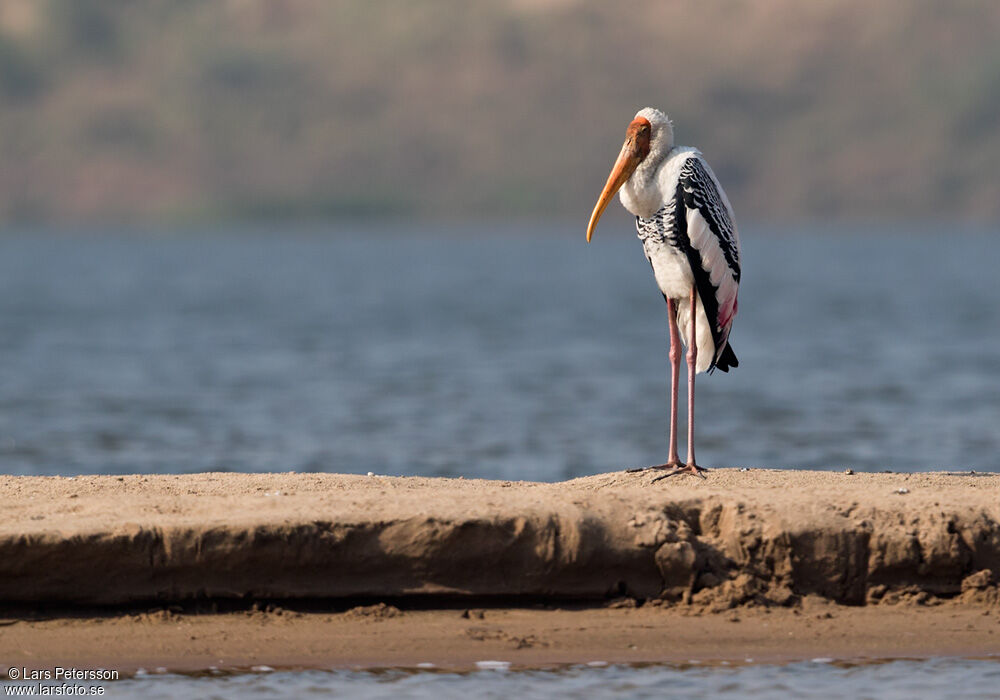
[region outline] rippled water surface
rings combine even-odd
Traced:
[[[824,662],[730,667],[611,666],[601,667],[582,666],[558,670],[516,671],[483,670],[470,673],[325,671],[280,672],[197,678],[172,675],[153,675],[105,684],[106,697],[169,700],[180,698],[232,699],[286,697],[347,697],[365,700],[400,698],[428,698],[434,700],[477,698],[517,698],[521,700],[546,700],[552,697],[599,699],[604,698],[772,698],[826,699],[833,698],[904,700],[949,698],[988,699],[1000,698],[1000,662],[958,659],[933,659],[925,661],[897,661],[848,667]]]
[[[428,231],[399,229],[328,232],[230,232],[201,235],[24,234],[0,238],[0,471],[31,474],[281,470],[363,472],[553,480],[664,460],[666,448],[667,332],[665,309],[634,236],[611,228],[588,247],[577,230],[513,229]],[[889,235],[876,233],[772,235],[745,229],[741,308],[731,340],[742,364],[735,372],[699,378],[699,458],[705,465],[920,470],[924,469],[1000,469],[1000,282],[995,270],[1000,238],[989,234]]]

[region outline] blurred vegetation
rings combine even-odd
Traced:
[[[804,218],[996,218],[1000,213],[997,170],[1000,144],[1000,3],[908,1],[812,3],[799,0],[605,3],[574,0],[512,0],[476,3],[453,0],[0,0],[0,222],[176,221],[231,218],[310,218],[407,214],[435,218],[531,216],[586,218],[636,109],[659,105],[674,118],[679,142],[698,145],[713,163],[742,218],[765,220]]]

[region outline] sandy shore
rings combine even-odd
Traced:
[[[319,474],[217,474],[68,478],[0,477],[0,602],[0,657],[5,663],[114,660],[119,668],[147,667],[388,665],[421,663],[463,665],[494,656],[529,665],[567,662],[916,656],[945,653],[984,656],[1000,652],[1000,603],[994,573],[1000,571],[1000,476],[714,470],[705,481],[687,477],[651,485],[652,475],[612,473],[555,484]],[[266,601],[264,609],[211,613],[210,605],[246,609],[255,600]],[[336,611],[382,600],[396,606]]]
[[[480,661],[504,661],[522,667],[588,663],[701,662],[763,663],[826,658],[849,660],[927,657],[945,655],[983,657],[1000,655],[1000,611],[948,602],[933,606],[883,605],[872,607],[843,606],[808,597],[792,608],[742,607],[719,614],[646,605],[640,608],[496,608],[400,610],[393,607],[359,608],[340,613],[292,611],[287,608],[212,615],[160,610],[152,612],[12,621],[0,618],[0,678],[9,665],[25,668],[67,667],[112,668],[126,674],[139,668],[196,671],[210,668],[246,670],[258,665],[286,668],[412,667],[429,662],[440,668],[468,669]]]

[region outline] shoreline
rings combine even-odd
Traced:
[[[401,610],[391,606],[366,606],[336,613],[300,612],[286,608],[219,614],[190,614],[163,609],[144,613],[11,621],[0,618],[0,677],[10,665],[22,668],[111,668],[126,676],[137,671],[191,673],[241,673],[262,666],[277,670],[374,670],[392,668],[463,672],[478,669],[481,662],[496,662],[514,669],[551,668],[591,664],[748,665],[809,661],[854,664],[948,656],[1000,660],[1000,611],[948,602],[929,607],[879,605],[869,608],[841,606],[819,599],[806,599],[794,608],[748,607],[706,614],[675,608],[507,608]]]
[[[1000,651],[1000,474],[883,474],[715,469],[706,480],[688,478],[651,484],[653,474],[612,473],[555,483],[320,474],[218,474],[0,478],[6,506],[0,514],[0,661],[19,666],[66,664],[191,671],[208,669],[398,667],[474,668],[476,661],[499,660],[525,667],[590,663],[782,662],[818,658],[853,660],[938,656],[992,657]]]

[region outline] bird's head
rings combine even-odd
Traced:
[[[652,152],[658,161],[673,145],[673,129],[670,121],[662,111],[652,108],[646,108],[638,112],[627,128],[625,141],[592,213],[587,230],[587,241],[590,241],[599,219],[614,196],[641,164],[647,160]]]

